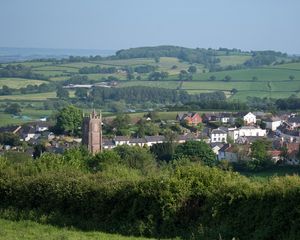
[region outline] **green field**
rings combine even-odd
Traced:
[[[138,86],[155,87],[163,88],[176,89],[180,84],[180,82],[178,81],[127,81],[119,84],[119,87],[127,87]]]
[[[219,56],[217,57],[221,60],[220,65],[220,66],[224,67],[226,66],[233,65],[231,66],[242,64],[251,58],[251,56],[243,55],[231,55],[227,56]]]
[[[299,97],[300,85],[300,63],[291,63],[248,69],[226,71],[214,72],[209,72],[202,64],[193,64],[197,69],[197,73],[193,75],[193,80],[181,84],[178,79],[178,75],[181,70],[187,70],[191,64],[187,62],[183,62],[173,57],[161,57],[157,63],[153,58],[139,58],[116,60],[107,60],[58,64],[53,64],[49,62],[27,62],[21,63],[27,66],[32,66],[33,72],[43,74],[50,77],[50,81],[63,81],[68,79],[74,74],[78,73],[80,68],[99,65],[103,67],[107,67],[111,66],[122,67],[129,66],[134,67],[140,65],[148,65],[157,66],[156,71],[164,71],[169,73],[168,79],[161,81],[148,81],[148,74],[140,74],[134,73],[135,77],[140,76],[142,81],[135,80],[120,82],[118,87],[140,86],[155,87],[173,89],[183,89],[191,93],[202,93],[216,91],[223,91],[229,97],[233,99],[246,100],[248,96],[280,98],[285,98],[294,94]],[[14,88],[24,87],[30,84],[37,85],[46,81],[17,78],[0,78],[0,88],[4,85]],[[222,55],[217,57],[221,59],[220,66],[225,66],[242,64],[250,58],[250,54],[228,55]],[[42,100],[55,97],[55,92],[49,93],[8,96],[0,96],[0,100],[6,99],[19,100]],[[110,74],[80,74],[87,76],[89,80],[100,81],[104,80],[111,76],[115,77],[120,80],[128,80],[125,72]],[[227,74],[232,79],[228,82],[222,81]],[[231,95],[230,92],[234,88],[239,91],[234,95]],[[210,81],[209,78],[214,75],[217,81]],[[295,78],[292,82],[289,78],[292,74]],[[257,80],[253,81],[254,76]]]
[[[196,74],[193,79],[196,80],[208,80],[213,74],[217,79],[218,80],[223,80],[226,75],[227,75],[231,76],[232,80],[238,80],[242,81],[246,80],[251,81],[254,76],[258,78],[258,81],[278,81],[289,80],[289,75],[294,75],[295,77],[295,81],[300,79],[300,71],[298,70],[282,68],[282,69],[278,68],[274,69],[275,68],[269,68],[264,68],[246,69],[240,70],[224,71],[200,74]]]
[[[28,85],[39,85],[43,83],[47,83],[46,81],[38,80],[29,79],[19,78],[0,78],[0,88],[1,88],[5,85],[11,88],[19,89],[20,88],[26,87]]]
[[[16,95],[12,95],[0,96],[0,100],[6,100],[4,99],[11,100],[45,100],[49,98],[56,98],[56,92],[48,92],[44,93],[38,93],[30,94]]]
[[[105,240],[138,240],[149,239],[147,238],[143,238],[128,236],[130,237],[123,236],[116,234],[111,234],[100,232],[86,232],[73,229],[65,228],[60,228],[49,225],[45,225],[36,223],[32,221],[12,221],[0,219],[0,240],[35,240],[39,239],[50,240],[100,240],[98,239]]]

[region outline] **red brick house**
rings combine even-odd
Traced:
[[[195,126],[199,124],[200,123],[202,123],[202,119],[200,115],[199,114],[194,112],[195,113],[181,113],[177,114],[177,115],[176,119],[181,122],[186,121],[188,125],[193,125]]]

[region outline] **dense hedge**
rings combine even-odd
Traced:
[[[19,218],[31,218],[61,225],[71,225],[86,229],[100,229],[106,231],[127,234],[161,237],[171,237],[180,236],[184,238],[205,239],[216,239],[220,236],[224,239],[230,239],[234,237],[241,239],[296,239],[300,234],[299,226],[300,222],[300,180],[297,176],[280,178],[275,178],[265,183],[252,182],[248,179],[237,174],[216,169],[197,165],[179,167],[163,175],[127,180],[106,179],[102,173],[93,174],[76,171],[51,171],[32,174],[16,174],[11,171],[4,170],[0,171],[0,204],[2,217]]]

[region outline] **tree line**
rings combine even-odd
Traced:
[[[0,69],[0,77],[17,77],[31,79],[48,80],[49,78],[42,74],[34,73],[31,68],[20,64],[16,65],[13,65],[9,64]]]

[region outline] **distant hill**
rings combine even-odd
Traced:
[[[66,58],[70,56],[91,56],[99,55],[103,57],[114,55],[116,51],[114,50],[107,50],[85,49],[61,49],[39,48],[18,48],[4,47],[0,47],[0,63],[16,62],[36,59],[49,58],[54,58],[59,59]]]

